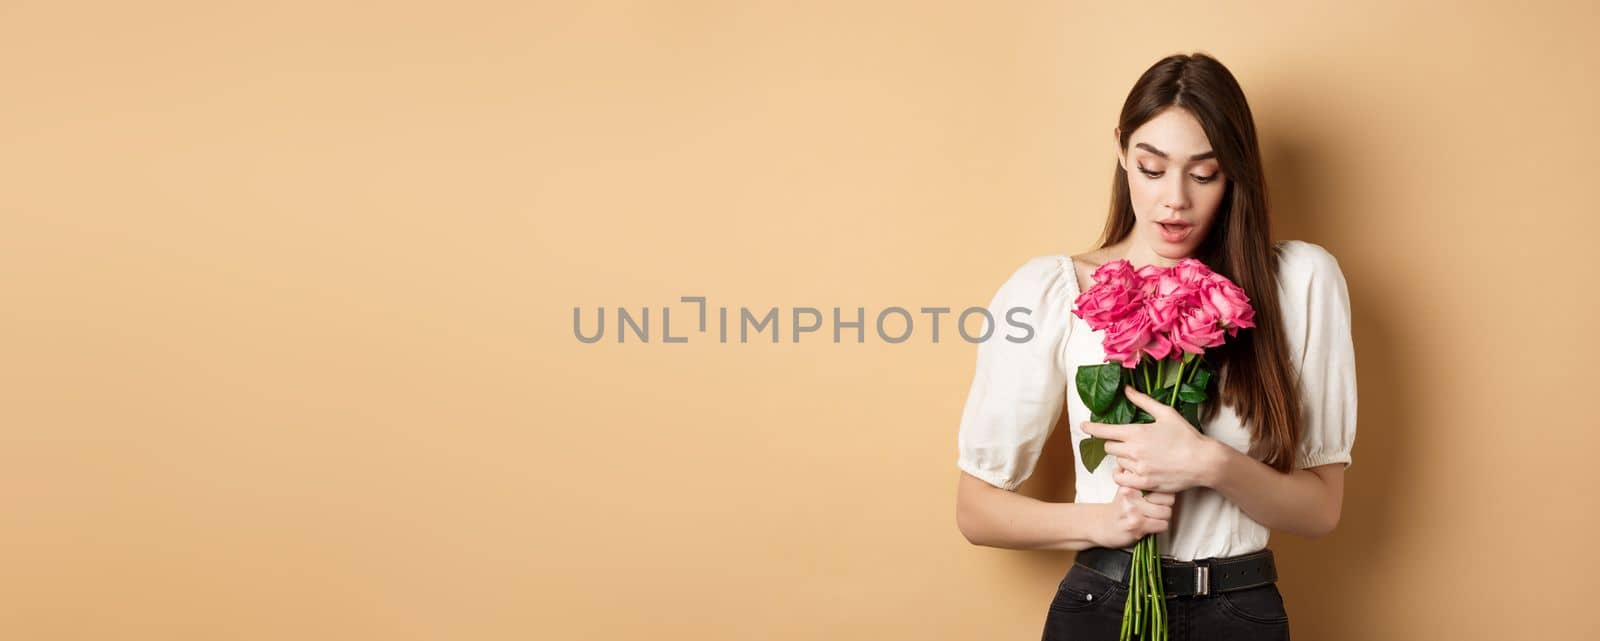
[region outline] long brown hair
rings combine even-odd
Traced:
[[[1255,311],[1255,328],[1243,330],[1204,356],[1207,368],[1217,372],[1220,397],[1202,404],[1201,421],[1214,420],[1221,404],[1229,404],[1252,433],[1250,455],[1283,473],[1292,470],[1301,434],[1299,379],[1291,363],[1277,293],[1278,248],[1270,241],[1267,191],[1253,119],[1242,89],[1227,68],[1207,54],[1170,55],[1154,64],[1138,79],[1127,97],[1119,117],[1120,145],[1126,152],[1132,132],[1168,108],[1185,108],[1198,120],[1215,151],[1228,185],[1209,233],[1193,256],[1244,289]],[[1114,174],[1109,214],[1100,241],[1100,249],[1120,242],[1131,233],[1137,220],[1130,199],[1127,172],[1117,163]]]

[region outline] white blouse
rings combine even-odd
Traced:
[[[1078,426],[1092,416],[1073,384],[1077,366],[1104,363],[1103,335],[1071,312],[1079,292],[1075,264],[1069,255],[1047,255],[1030,258],[1000,287],[988,308],[996,324],[988,338],[978,344],[975,373],[960,422],[958,468],[999,488],[1012,491],[1031,475],[1044,445],[1066,404],[1076,469],[1075,503],[1109,503],[1114,499],[1116,457],[1108,454],[1092,474],[1077,460],[1079,442],[1088,437]],[[1297,469],[1339,462],[1349,467],[1356,426],[1357,388],[1348,291],[1339,263],[1321,246],[1303,241],[1280,241],[1279,297],[1291,357],[1303,380],[1303,435],[1296,462]],[[1246,554],[1266,548],[1270,532],[1211,487],[1197,487],[1181,492],[1169,531],[1157,534],[1161,554],[1181,561]],[[1239,451],[1248,453],[1249,433],[1231,407],[1224,404],[1201,431]],[[1032,311],[1007,317],[1007,312],[1018,306]],[[1032,326],[1032,337],[1016,323]]]

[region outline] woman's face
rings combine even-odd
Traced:
[[[1137,244],[1162,257],[1173,261],[1192,255],[1208,232],[1228,185],[1200,122],[1185,109],[1173,107],[1159,114],[1133,132],[1126,150],[1120,145],[1120,131],[1116,131],[1118,161],[1127,173],[1131,202],[1137,218],[1133,236]],[[1175,222],[1169,228],[1162,222]]]

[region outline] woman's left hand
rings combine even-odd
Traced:
[[[1154,423],[1116,425],[1085,421],[1080,426],[1088,435],[1106,440],[1105,453],[1117,458],[1118,468],[1112,476],[1118,485],[1144,490],[1171,493],[1206,485],[1213,459],[1210,455],[1217,442],[1196,429],[1177,410],[1129,386],[1124,386],[1124,393],[1132,403],[1154,417]]]

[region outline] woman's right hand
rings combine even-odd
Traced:
[[[1176,496],[1172,493],[1152,492],[1143,495],[1141,490],[1125,486],[1119,486],[1114,498],[1110,505],[1110,517],[1102,529],[1102,533],[1097,542],[1101,547],[1120,548],[1130,546],[1148,534],[1168,531]]]

